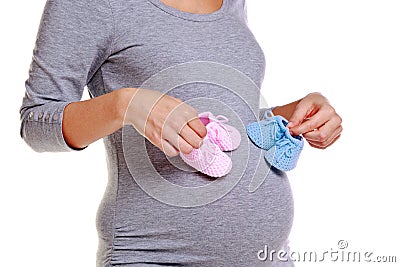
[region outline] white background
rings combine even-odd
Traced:
[[[399,129],[398,92],[400,88],[400,2],[387,0],[302,0],[270,1],[248,0],[249,24],[265,53],[267,61],[267,70],[262,90],[270,106],[291,102],[313,91],[319,91],[326,95],[343,119],[344,130],[342,138],[331,148],[321,151],[306,146],[296,170],[289,173],[295,200],[295,219],[290,239],[293,252],[336,250],[338,240],[346,240],[349,244],[349,251],[370,251],[378,255],[396,255],[399,263],[400,257],[398,241],[400,236],[399,202]],[[38,25],[45,0],[1,1],[1,60],[0,69],[2,92],[0,111],[2,126],[0,142],[2,154],[0,189],[1,218],[0,223],[0,246],[1,266],[94,266],[97,241],[95,226],[95,215],[107,181],[106,165],[102,141],[98,141],[82,152],[50,154],[39,154],[32,151],[19,137],[19,108],[23,94]],[[400,264],[348,264],[326,261],[322,263],[299,263],[295,266],[396,266]]]

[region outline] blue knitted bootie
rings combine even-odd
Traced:
[[[278,126],[277,132],[275,140],[275,146],[266,151],[264,158],[273,166],[280,170],[284,171],[288,171],[293,170],[296,166],[301,152],[304,146],[304,139],[300,136],[292,136],[286,126],[288,123],[283,117],[279,116],[274,116],[275,120]]]
[[[253,122],[246,127],[247,134],[252,142],[259,148],[266,150],[264,157],[271,165],[280,170],[285,171],[289,171],[295,168],[301,152],[304,146],[304,139],[300,136],[292,136],[286,126],[288,122],[282,116],[273,116],[271,117],[267,117],[259,122]]]
[[[246,126],[246,131],[249,138],[256,146],[262,149],[267,150],[271,148],[275,145],[275,139],[279,139],[281,137],[276,138],[276,135],[282,135],[282,133],[277,131],[278,127],[277,122],[274,117],[268,117],[258,122],[253,122]]]

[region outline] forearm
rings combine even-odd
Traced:
[[[124,88],[112,92],[89,100],[70,103],[64,110],[62,125],[62,130],[65,141],[70,146],[77,149],[85,147],[97,140],[115,132],[120,129],[123,125],[124,116],[130,100],[136,89],[132,88]]]

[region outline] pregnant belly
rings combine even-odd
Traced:
[[[293,215],[293,200],[289,182],[285,173],[275,170],[271,170],[264,181],[256,191],[249,192],[249,184],[253,177],[246,172],[241,179],[231,191],[219,199],[211,203],[196,207],[179,207],[166,204],[150,196],[136,184],[128,174],[120,176],[120,183],[118,192],[115,216],[114,237],[112,244],[111,262],[117,265],[139,263],[168,264],[190,266],[273,266],[259,260],[256,253],[267,245],[271,249],[280,250],[287,239],[292,225]]]
[[[233,162],[232,171],[226,176],[215,180],[199,173],[182,170],[164,156],[162,152],[147,142],[147,157],[141,157],[137,150],[138,142],[130,149],[118,149],[116,154],[112,153],[113,149],[108,149],[111,170],[109,187],[98,212],[98,229],[100,240],[98,255],[98,262],[119,266],[130,266],[135,263],[148,263],[144,266],[158,265],[185,266],[275,266],[258,260],[258,252],[266,247],[278,250],[285,244],[291,229],[293,217],[293,202],[291,188],[286,174],[275,169],[269,169],[255,146],[243,139],[241,146],[230,155]],[[165,179],[169,185],[176,183],[184,194],[188,190],[208,188],[209,184],[219,181],[221,186],[227,181],[234,184],[224,195],[219,191],[204,190],[204,194],[182,195],[169,192],[152,175],[155,173]],[[258,181],[259,187],[248,190],[253,180]],[[205,199],[219,193],[214,200],[198,204]],[[191,201],[200,205],[195,206],[180,205]],[[144,187],[138,181],[153,181]],[[175,200],[174,205],[163,200]],[[152,162],[151,167],[146,161]],[[161,196],[168,198],[157,198]]]

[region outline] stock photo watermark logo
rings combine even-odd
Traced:
[[[318,251],[288,251],[284,249],[278,250],[270,249],[267,244],[262,250],[257,251],[257,257],[259,261],[282,262],[286,262],[290,261],[295,262],[320,263],[324,262],[341,263],[397,263],[398,261],[397,256],[391,255],[390,256],[384,255],[379,255],[369,250],[355,249],[349,247],[349,242],[345,240],[339,240],[334,248]]]
[[[231,173],[223,177],[215,179],[205,185],[191,187],[183,186],[170,182],[159,174],[149,156],[143,136],[133,127],[122,127],[122,144],[127,166],[134,180],[145,193],[157,200],[166,204],[179,207],[196,207],[211,203],[223,197],[235,187],[243,176],[248,165],[250,154],[250,144],[246,137],[245,126],[241,120],[241,114],[236,114],[228,103],[207,96],[197,97],[191,98],[188,102],[204,109],[228,112],[230,113],[230,120],[234,121],[236,125],[241,125],[242,133],[242,143],[239,148],[230,154],[233,163]],[[249,77],[238,70],[226,65],[214,62],[200,61],[180,64],[165,69],[146,80],[139,88],[154,89],[166,94],[175,88],[191,84],[205,84],[217,86],[227,90],[246,105],[253,115],[255,121],[259,119],[259,104],[266,106],[266,102],[260,93],[260,89]],[[259,152],[257,165],[252,162],[251,178],[247,193],[255,192],[264,181],[270,170],[270,166],[264,161],[263,152]],[[170,163],[182,171],[195,172],[180,162],[176,163],[169,159]],[[130,160],[131,155],[142,155],[140,162]]]

